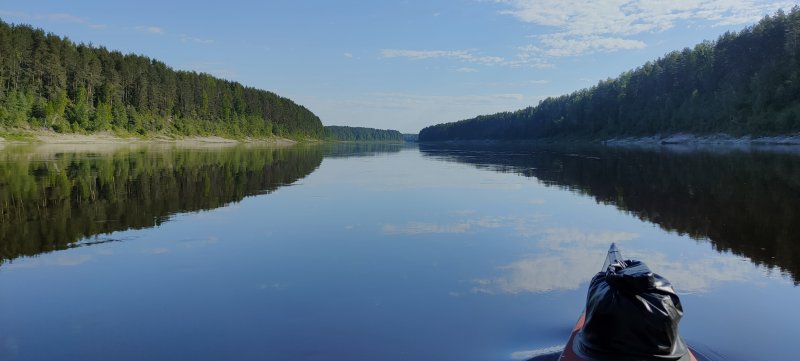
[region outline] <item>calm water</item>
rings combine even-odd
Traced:
[[[669,278],[680,292],[686,313],[680,329],[690,345],[712,351],[723,360],[795,360],[794,340],[800,329],[800,156],[787,152],[648,150],[601,148],[569,148],[340,145],[276,149],[252,147],[185,149],[170,147],[100,149],[72,152],[56,149],[0,149],[0,360],[522,360],[563,345],[583,306],[588,281],[601,266],[608,244],[616,241],[626,256],[644,260],[653,270]]]

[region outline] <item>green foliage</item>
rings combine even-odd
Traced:
[[[85,88],[81,87],[78,90],[76,97],[68,109],[68,121],[73,124],[73,128],[77,127],[79,129],[91,130],[89,120],[90,115],[88,102]]]
[[[340,141],[362,141],[399,142],[403,142],[403,134],[395,130],[383,130],[371,128],[340,126],[325,126],[325,139]]]
[[[90,130],[95,131],[102,131],[107,130],[110,128],[113,117],[112,109],[110,105],[106,103],[101,101],[97,106],[94,113]]]
[[[303,138],[323,138],[325,131],[319,118],[306,108],[271,92],[244,86],[238,83],[215,78],[207,74],[173,70],[161,62],[142,56],[110,51],[103,47],[80,44],[26,25],[10,25],[0,20],[0,126],[49,128],[59,132],[92,132],[110,130],[137,134],[162,133],[185,135],[216,135],[245,137],[292,136]]]
[[[5,106],[0,109],[0,125],[3,125],[7,127],[22,127],[26,124],[31,114],[33,103],[33,97],[29,94],[25,94],[18,91],[10,91],[5,100]]]
[[[737,33],[726,33],[714,42],[706,41],[694,47],[672,52],[657,60],[622,74],[618,78],[601,81],[595,86],[558,97],[545,99],[535,106],[513,112],[504,112],[425,128],[418,134],[421,141],[485,139],[531,139],[555,137],[571,137],[589,139],[676,133],[700,133],[723,132],[736,135],[789,133],[800,131],[797,113],[800,102],[800,8],[795,6],[788,15],[780,11]]]

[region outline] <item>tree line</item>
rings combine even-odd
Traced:
[[[404,142],[403,134],[396,130],[385,130],[361,127],[337,126],[325,126],[325,138],[330,140],[341,141],[362,141],[399,142]]]
[[[531,139],[567,137],[592,139],[677,133],[727,133],[735,135],[764,135],[800,132],[800,7],[795,6],[788,14],[782,11],[738,32],[727,32],[714,41],[706,41],[694,47],[668,53],[663,57],[614,78],[601,81],[595,86],[558,97],[547,98],[537,105],[516,111],[485,115],[456,122],[430,126],[420,131],[420,141],[493,139]]]
[[[185,135],[212,135],[263,137],[272,135],[321,138],[325,133],[320,119],[308,109],[274,93],[192,71],[176,71],[160,61],[139,55],[127,54],[91,45],[77,44],[70,40],[27,25],[14,25],[0,21],[0,128],[51,129],[58,132],[88,132],[111,131],[147,134],[152,132]]]

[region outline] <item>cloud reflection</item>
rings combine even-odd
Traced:
[[[161,254],[165,254],[170,252],[170,249],[165,247],[155,247],[157,248],[153,248],[145,250],[145,253],[157,255]]]
[[[388,224],[383,226],[383,233],[391,235],[397,235],[401,234],[406,235],[433,234],[456,233],[464,233],[470,230],[473,226],[469,223],[439,224],[415,222],[414,223],[410,223],[404,226],[400,226]]]
[[[502,293],[506,294],[537,293],[578,289],[600,270],[607,247],[612,242],[630,241],[640,237],[636,233],[612,231],[595,231],[587,232],[577,229],[561,228],[545,230],[538,244],[541,248],[540,253],[529,255],[517,261],[498,267],[501,274],[495,277],[477,278],[473,280],[473,293],[495,294]],[[623,249],[623,256],[642,260],[655,272],[667,277],[679,293],[694,293],[706,291],[717,283],[739,281],[756,282],[766,276],[780,275],[776,270],[753,265],[745,259],[731,255],[723,254],[697,259],[676,258],[660,252],[627,252]]]
[[[482,229],[507,227],[516,229],[522,235],[533,232],[529,229],[529,225],[546,216],[541,214],[532,214],[527,216],[484,217],[475,219],[471,219],[442,224],[425,222],[410,222],[404,225],[387,224],[382,227],[383,233],[389,235],[410,235],[433,234],[456,234],[465,233]]]
[[[5,268],[9,270],[18,269],[30,269],[49,266],[56,267],[71,267],[81,265],[94,259],[93,255],[85,254],[64,254],[53,257],[28,259],[24,259],[8,264],[9,265]]]
[[[568,252],[548,252],[532,255],[507,265],[498,268],[504,273],[500,277],[488,278],[481,278],[473,280],[475,284],[473,292],[490,294],[501,293],[515,294],[522,293],[540,293],[561,290],[568,290],[577,289],[584,282],[588,281],[587,277],[595,274],[602,266],[600,256],[603,251],[598,249],[575,249]]]
[[[703,292],[712,287],[714,283],[725,282],[745,281],[756,282],[764,277],[771,277],[771,269],[751,264],[747,259],[727,254],[720,254],[712,257],[682,261],[671,260],[664,253],[653,253],[643,254],[631,252],[630,257],[644,260],[653,271],[665,276],[672,282],[678,293],[692,293]]]
[[[630,232],[618,231],[601,231],[585,232],[578,229],[570,228],[552,228],[544,231],[544,237],[540,240],[540,245],[549,249],[560,249],[569,245],[571,250],[577,243],[583,246],[592,245],[600,245],[607,247],[612,243],[632,240],[638,238],[639,234]]]

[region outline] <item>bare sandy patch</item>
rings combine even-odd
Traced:
[[[109,132],[89,134],[59,133],[44,131],[28,133],[24,140],[11,140],[0,138],[0,149],[11,147],[22,147],[38,153],[77,152],[98,152],[102,153],[125,149],[142,148],[167,148],[171,147],[190,148],[221,148],[235,146],[244,144],[249,145],[284,147],[296,144],[295,140],[277,137],[263,139],[257,138],[233,139],[216,136],[198,137],[171,137],[164,135],[156,135],[145,138],[133,137],[121,137]]]

